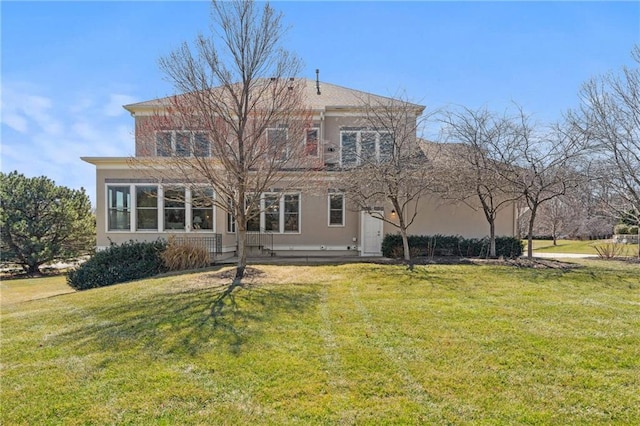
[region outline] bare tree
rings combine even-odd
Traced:
[[[440,161],[441,166],[436,174],[439,178],[438,190],[443,197],[463,202],[473,209],[481,208],[489,225],[490,250],[489,255],[496,258],[495,233],[495,223],[500,211],[513,204],[519,195],[505,177],[506,167],[514,161],[515,148],[512,122],[509,117],[496,115],[484,108],[475,111],[467,108],[462,108],[455,111],[447,111],[441,115],[440,120],[443,124],[443,136],[448,148],[445,152],[446,161]]]
[[[305,174],[298,171],[314,166],[305,151],[305,133],[312,115],[305,105],[304,81],[295,80],[302,64],[296,56],[280,47],[283,34],[282,15],[274,11],[268,3],[259,6],[253,1],[213,1],[212,5],[212,19],[211,34],[207,37],[200,34],[193,45],[186,43],[166,57],[161,58],[160,66],[177,91],[177,95],[156,101],[154,115],[138,128],[138,137],[149,152],[156,150],[157,156],[140,156],[133,159],[135,166],[146,168],[145,173],[153,170],[162,180],[183,182],[196,188],[203,184],[215,190],[215,195],[202,194],[205,203],[212,203],[235,219],[238,247],[237,282],[243,277],[247,262],[247,223],[260,214],[260,195],[276,185],[283,193],[289,188],[298,188]],[[163,141],[161,130],[182,130],[182,140],[172,140],[169,135]]]
[[[618,218],[630,215],[640,225],[640,46],[636,45],[631,54],[636,63],[636,67],[623,67],[620,73],[612,73],[593,78],[584,85],[580,93],[581,105],[579,109],[569,113],[567,118],[569,122],[585,136],[599,152],[601,165],[599,177],[610,190],[609,196],[603,199],[610,214]]]
[[[410,263],[411,259],[408,242],[407,230],[413,223],[417,215],[419,201],[430,185],[429,161],[420,146],[418,136],[426,117],[422,114],[424,107],[409,102],[404,94],[391,98],[381,99],[368,97],[363,99],[364,113],[361,123],[363,131],[347,133],[343,137],[353,139],[352,148],[347,149],[343,146],[342,154],[344,171],[341,175],[341,183],[348,198],[354,207],[397,228],[402,237],[404,260]],[[389,202],[392,207],[392,215],[385,215],[385,211],[374,208]]]
[[[529,219],[527,229],[527,257],[532,258],[534,228],[540,207],[550,201],[563,196],[578,188],[584,180],[585,172],[579,172],[580,168],[588,169],[588,165],[581,162],[585,153],[585,141],[580,135],[556,125],[544,132],[532,124],[529,117],[520,109],[518,113],[512,120],[514,138],[508,149],[512,161],[506,162],[511,166],[505,169],[500,169],[503,176],[520,196],[526,207]]]

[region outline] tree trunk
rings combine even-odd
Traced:
[[[495,230],[495,222],[496,221],[492,220],[489,222],[490,226],[490,250],[489,257],[493,258],[497,258],[496,251]]]
[[[235,277],[234,282],[239,282],[243,278],[247,263],[246,239],[246,235],[247,237],[245,226],[241,226],[238,222],[237,225],[238,238],[237,245],[238,243],[237,252],[238,258]]]
[[[532,260],[533,256],[533,240],[534,224],[535,220],[536,212],[533,208],[531,212],[528,229],[528,237],[527,254],[527,258]]]

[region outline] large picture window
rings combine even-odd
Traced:
[[[206,157],[210,157],[210,142],[206,133],[202,132],[180,131],[162,131],[156,133],[156,155],[162,157],[168,157],[173,156],[186,157],[191,156]]]
[[[344,226],[344,210],[345,206],[344,199],[344,194],[340,193],[330,193],[329,196],[329,226]]]
[[[168,188],[164,190],[164,230],[185,230],[185,188]]]
[[[131,197],[130,186],[107,186],[108,218],[108,230],[130,230],[131,228],[130,222],[131,214]]]
[[[136,186],[136,230],[158,230],[158,186]]]
[[[341,133],[341,163],[343,167],[350,167],[360,165],[369,162],[383,162],[388,161],[392,158],[394,150],[393,137],[390,132],[384,132],[368,130],[343,130]]]

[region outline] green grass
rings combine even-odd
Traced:
[[[455,424],[640,424],[640,277],[638,265],[583,260],[587,267],[571,270],[539,270],[498,266],[444,265],[417,267],[413,273],[400,266],[361,264],[334,266],[258,266],[265,272],[234,292],[223,310],[212,318],[212,302],[224,289],[224,281],[212,276],[214,272],[158,278],[31,301],[6,300],[3,281],[0,424]]]
[[[553,241],[547,240],[533,240],[533,250],[537,252],[548,253],[565,253],[588,254],[598,255],[596,248],[597,246],[611,243],[607,240],[557,240],[557,246],[553,246]],[[623,245],[624,249],[623,256],[637,256],[637,245],[630,245]],[[525,252],[526,250],[526,239],[525,241]]]

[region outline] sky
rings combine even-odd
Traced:
[[[623,65],[634,66],[630,53],[635,43],[640,45],[640,2],[496,2],[426,1],[396,2],[286,1],[270,3],[281,13],[288,29],[283,44],[305,61],[302,77],[314,79],[318,67],[321,81],[386,96],[404,91],[412,101],[427,106],[427,111],[460,106],[503,111],[516,103],[542,124],[559,120],[566,110],[577,106],[580,86],[590,78],[620,70]],[[160,71],[157,61],[183,43],[209,32],[210,4],[206,1],[80,1],[58,2],[1,1],[0,130],[0,156],[2,173],[15,170],[29,177],[45,175],[64,187],[85,188],[95,206],[95,167],[80,160],[82,156],[129,156],[134,153],[133,119],[121,106],[174,94],[173,87]]]

